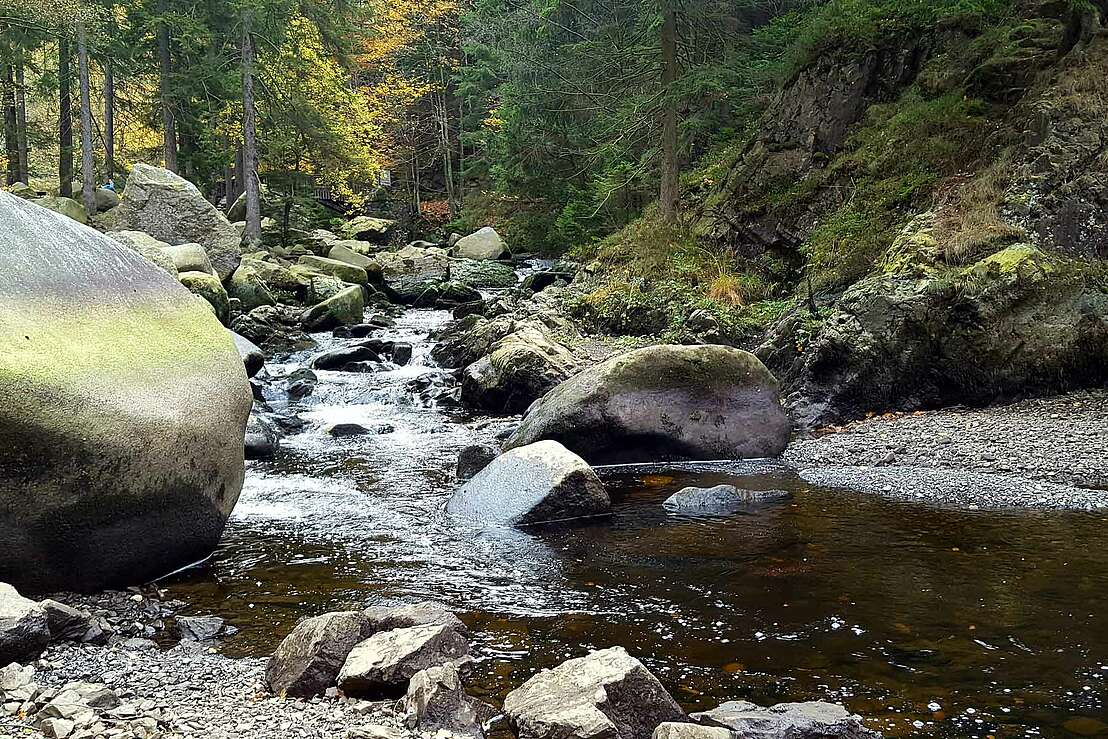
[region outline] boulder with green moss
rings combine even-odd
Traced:
[[[36,198],[32,200],[35,204],[65,216],[84,225],[88,223],[88,215],[83,206],[78,202],[70,198],[54,195],[49,195],[40,198]]]
[[[108,586],[139,584],[209,556],[219,540],[226,520],[237,499],[244,476],[242,440],[252,398],[244,369],[231,337],[206,307],[169,275],[131,249],[76,222],[0,192],[0,228],[8,248],[0,250],[0,362],[0,530],[0,579],[27,591],[96,590]]]
[[[450,278],[469,287],[481,289],[511,288],[518,284],[519,278],[511,265],[500,262],[485,260],[458,259],[450,262]]]
[[[354,325],[362,322],[365,308],[364,289],[360,286],[351,286],[305,311],[302,315],[301,320],[306,331],[323,331],[346,325]]]
[[[793,427],[782,407],[775,378],[755,356],[744,351],[720,345],[683,346],[658,344],[619,355],[582,371],[549,391],[530,409],[506,445],[509,449],[548,439],[558,441],[593,464],[686,460],[705,460],[773,457],[783,452]]]
[[[396,226],[396,222],[392,220],[365,216],[358,216],[344,224],[340,230],[340,234],[348,239],[363,241],[379,244],[385,243]]]
[[[257,267],[244,259],[228,281],[227,289],[228,297],[239,299],[243,313],[248,312],[260,306],[275,305],[277,302],[257,268]]]
[[[216,316],[220,322],[226,324],[229,319],[230,311],[229,296],[219,279],[210,273],[195,271],[186,271],[179,274],[179,282],[195,295],[204,299],[210,304]]]
[[[968,266],[873,275],[849,287],[830,309],[815,318],[802,308],[782,318],[757,352],[783,381],[795,416],[804,426],[817,427],[862,417],[870,411],[911,410],[957,404],[981,405],[1031,394],[1043,394],[1101,385],[1108,379],[1108,294],[1105,277],[1083,263],[1048,254],[1033,246],[1017,243]]]
[[[368,284],[368,275],[364,268],[333,259],[311,255],[298,258],[298,264],[320,273],[334,277],[348,283],[361,285]]]
[[[487,354],[466,367],[463,372],[460,398],[463,406],[499,414],[521,413],[549,390],[570,377],[580,368],[580,364],[570,351],[555,340],[538,325],[529,322],[517,326],[516,330],[494,343]]]
[[[185,243],[174,245],[167,245],[162,247],[163,252],[171,259],[179,272],[202,272],[215,275],[215,271],[206,251],[201,245],[194,243]]]
[[[239,234],[223,214],[210,203],[192,183],[167,170],[144,164],[136,164],[130,173],[121,203],[102,217],[105,230],[140,230],[170,244],[197,243],[203,247],[220,279],[227,279],[239,264],[241,250]]]

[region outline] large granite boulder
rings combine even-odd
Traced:
[[[12,662],[25,661],[38,657],[51,638],[48,615],[42,606],[22,596],[9,584],[0,581],[0,663],[6,665]]]
[[[243,366],[232,340],[210,310],[169,275],[132,250],[76,222],[0,192],[0,228],[6,244],[0,251],[0,368],[0,534],[0,578],[24,590],[94,590],[112,584],[139,583],[208,556],[217,543],[243,482],[242,438],[252,399]]]
[[[498,259],[508,252],[508,248],[502,237],[491,227],[484,227],[473,233],[458,240],[454,246],[454,255],[461,258],[480,260]]]
[[[169,245],[141,231],[117,231],[106,234],[111,238],[130,248],[176,278],[179,272],[174,261],[163,249]]]
[[[298,258],[298,264],[309,268],[319,273],[333,277],[347,283],[363,285],[368,283],[367,269],[338,260],[312,255],[305,255]]]
[[[210,273],[195,271],[188,271],[179,273],[179,282],[192,293],[208,302],[216,316],[221,323],[227,323],[230,313],[230,304],[228,294],[219,279]]]
[[[201,245],[194,243],[184,243],[186,244],[166,245],[161,249],[173,262],[179,273],[194,271],[215,275],[215,271],[206,251]]]
[[[685,714],[653,674],[621,647],[613,647],[565,662],[552,670],[543,670],[506,696],[503,711],[518,739],[650,739],[655,729],[662,723],[684,721]]]
[[[522,413],[535,401],[556,385],[572,376],[579,368],[578,362],[570,351],[535,324],[527,322],[519,325],[516,330],[491,345],[489,353],[466,367],[462,373],[461,401],[466,407],[502,414]]]
[[[583,371],[551,390],[529,411],[506,445],[510,449],[545,439],[555,439],[593,464],[658,461],[730,459],[773,457],[784,451],[792,426],[780,403],[776,379],[756,357],[744,351],[720,345],[683,346],[657,345],[619,355]]]
[[[474,476],[451,497],[446,509],[452,514],[487,524],[521,526],[600,515],[610,512],[611,502],[602,482],[585,461],[556,442],[543,441],[506,452],[495,459]]]
[[[745,739],[779,739],[784,736],[793,739],[880,739],[880,734],[865,727],[860,716],[853,715],[841,705],[817,701],[777,704],[768,708],[744,701],[734,701],[723,704],[714,710],[691,715],[703,725],[724,728]]]
[[[485,260],[457,259],[450,263],[450,278],[470,287],[482,289],[501,289],[514,287],[520,280],[512,265],[500,262]]]
[[[379,244],[387,241],[390,234],[396,226],[396,221],[368,216],[358,216],[345,223],[340,229],[340,234],[348,239],[363,241]]]
[[[324,300],[305,311],[300,318],[306,331],[320,331],[332,329],[341,326],[358,324],[363,320],[365,308],[364,292],[362,287],[356,285],[345,289]]]
[[[240,310],[247,313],[258,307],[275,305],[277,301],[263,278],[260,270],[254,264],[244,260],[233,274],[227,284],[227,292],[230,298],[234,298],[240,301]]]
[[[337,678],[338,687],[347,695],[363,697],[379,697],[404,690],[414,675],[423,670],[466,657],[469,652],[469,644],[465,637],[450,625],[428,624],[377,633],[354,647],[347,658]]]
[[[121,203],[102,217],[107,230],[135,230],[142,231],[170,244],[197,243],[203,246],[220,278],[227,279],[238,265],[241,251],[241,237],[224,215],[203,196],[195,185],[167,170],[144,164],[136,164],[131,170]]]

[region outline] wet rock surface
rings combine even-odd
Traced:
[[[767,708],[745,701],[736,701],[726,703],[713,710],[691,715],[703,725],[729,729],[737,736],[747,739],[842,739],[880,739],[881,734],[863,727],[861,716],[853,715],[840,705],[823,702],[782,703]]]

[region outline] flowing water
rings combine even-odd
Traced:
[[[169,582],[170,595],[184,599],[195,612],[220,614],[242,630],[222,648],[230,655],[267,655],[298,619],[330,610],[433,599],[457,609],[472,628],[481,659],[476,690],[494,703],[536,671],[596,648],[622,644],[652,669],[687,709],[704,709],[735,698],[765,703],[817,699],[840,700],[889,736],[1108,736],[1108,611],[1108,529],[1104,513],[963,511],[913,505],[813,487],[769,462],[602,469],[616,507],[610,518],[528,531],[482,529],[451,519],[441,510],[456,484],[453,469],[460,447],[494,437],[506,422],[459,417],[423,401],[415,387],[447,383],[448,375],[431,362],[428,332],[450,319],[443,311],[409,311],[380,338],[410,341],[416,348],[410,365],[371,373],[321,372],[319,388],[299,408],[307,427],[285,440],[276,460],[249,464],[246,485],[212,565]],[[727,481],[751,488],[789,490],[792,499],[722,517],[688,517],[667,512],[660,503],[679,488]],[[379,430],[378,434],[332,439],[326,424],[348,420]],[[320,336],[321,347],[269,369],[278,378],[320,351],[350,342]],[[278,408],[284,403],[280,381],[266,393]]]

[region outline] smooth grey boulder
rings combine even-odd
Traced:
[[[145,164],[137,164],[132,168],[121,203],[103,216],[107,230],[134,230],[141,231],[170,244],[197,243],[203,247],[220,279],[227,279],[239,264],[241,252],[239,235],[224,215],[209,202],[192,183],[167,170]]]
[[[293,697],[309,697],[322,694],[335,684],[338,675],[352,649],[372,634],[372,625],[364,614],[358,611],[346,611],[329,613],[303,620],[284,638],[266,666],[266,683],[275,694]]]
[[[255,344],[249,340],[232,331],[230,331],[231,337],[242,360],[248,377],[254,377],[264,366],[265,360],[265,356],[261,349]]]
[[[20,595],[14,587],[6,583],[0,582],[0,664],[25,661],[38,657],[49,642],[51,635],[47,613],[39,604]]]
[[[546,439],[556,440],[592,464],[662,461],[760,458],[778,456],[786,447],[793,426],[781,406],[776,380],[761,362],[748,352],[720,345],[656,345],[628,352],[586,369],[551,390],[530,409],[506,446],[511,449]]]
[[[649,739],[660,723],[685,721],[685,714],[653,674],[621,647],[613,647],[565,662],[551,670],[543,670],[506,696],[503,711],[518,739]]]
[[[338,675],[337,685],[345,694],[360,697],[378,697],[402,690],[417,672],[468,656],[469,644],[465,637],[450,625],[440,624],[427,624],[377,633],[355,646],[350,653]]]
[[[499,456],[454,493],[447,505],[448,513],[489,525],[521,526],[600,515],[610,512],[611,503],[602,481],[585,461],[556,442],[544,441],[514,449]]]
[[[727,702],[710,711],[692,714],[692,718],[704,725],[722,727],[745,739],[840,739],[880,739],[880,734],[865,727],[860,716],[854,715],[841,705],[817,701],[777,704],[768,708],[744,701]]]
[[[113,190],[102,187],[97,187],[94,192],[94,197],[96,206],[98,212],[105,212],[119,205],[121,200],[118,194]]]
[[[336,243],[328,250],[327,259],[342,262],[369,271],[379,271],[379,267],[373,259],[366,255],[355,251],[344,243]]]
[[[448,626],[463,635],[468,633],[465,625],[455,614],[439,604],[429,601],[423,601],[412,605],[396,606],[372,606],[363,611],[374,633],[396,629],[424,625],[439,625]]]
[[[444,730],[455,736],[464,736],[484,739],[483,722],[494,714],[495,710],[465,693],[457,667],[452,662],[419,671],[411,678],[405,695],[398,707],[408,728],[434,732]]]
[[[207,253],[201,245],[196,243],[185,243],[174,245],[168,245],[161,247],[163,252],[172,260],[179,273],[193,271],[214,274],[213,266]]]
[[[670,511],[693,514],[716,515],[725,515],[748,507],[754,504],[787,501],[791,496],[787,491],[771,490],[765,491],[740,489],[733,485],[722,484],[708,488],[694,487],[686,487],[671,496],[663,502],[663,507]]]
[[[244,436],[244,455],[247,460],[261,460],[273,458],[279,449],[280,443],[280,436],[274,425],[267,419],[255,413],[251,413]]]
[[[225,623],[222,618],[215,616],[179,616],[175,618],[179,636],[183,639],[195,641],[206,641],[214,639],[224,631]]]
[[[229,335],[210,310],[169,275],[131,249],[91,229],[18,198],[0,192],[0,227],[7,248],[0,250],[0,366],[0,530],[0,578],[26,591],[95,590],[111,585],[141,583],[207,557],[216,546],[241,489],[244,474],[242,441],[252,398],[242,362]]]
[[[340,229],[340,234],[352,240],[364,241],[372,243],[384,243],[397,223],[393,220],[364,216],[358,216],[345,223]]]
[[[310,362],[310,368],[321,370],[340,370],[345,366],[351,363],[368,361],[375,362],[381,361],[380,355],[368,346],[361,346],[355,345],[331,350],[316,356]]]
[[[721,727],[690,723],[666,722],[659,725],[653,732],[652,739],[734,739],[731,731]]]
[[[453,251],[454,255],[461,258],[477,260],[492,260],[500,258],[508,252],[508,248],[502,237],[491,227],[486,226],[471,234],[460,239],[454,244]]]

